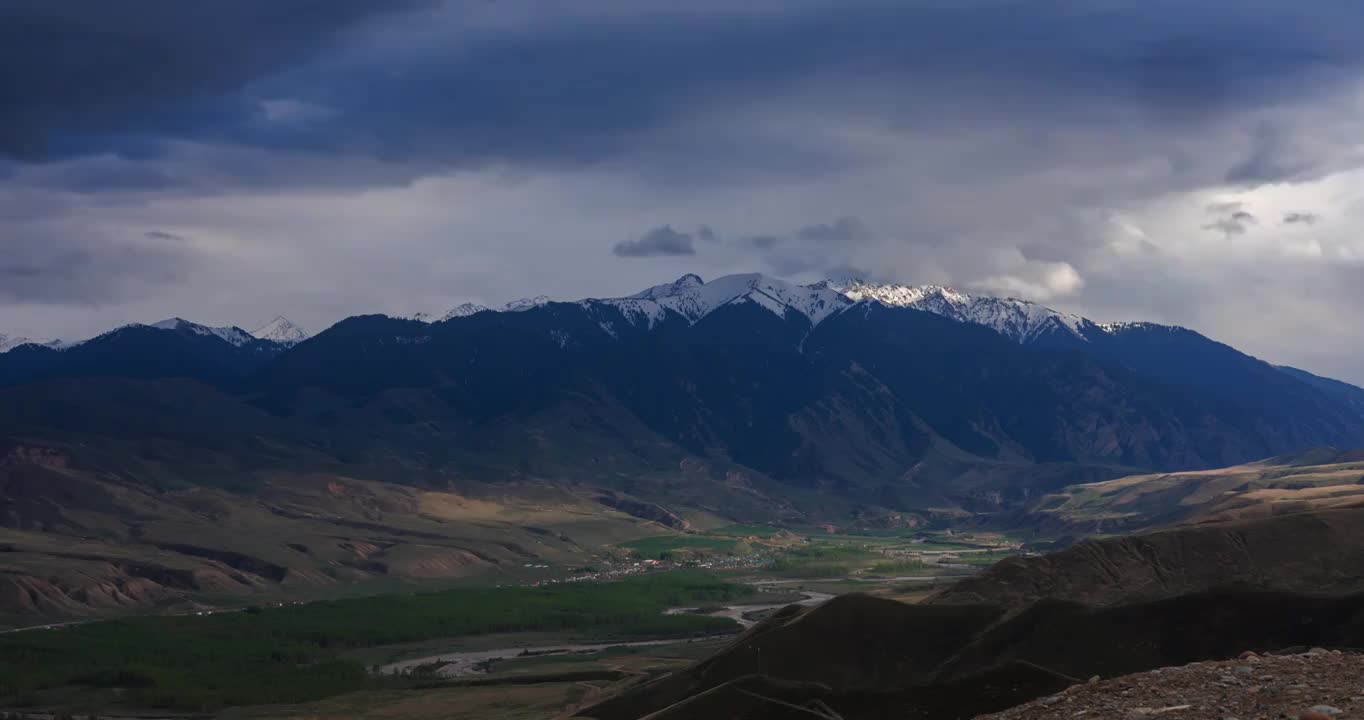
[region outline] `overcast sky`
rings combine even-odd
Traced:
[[[1102,321],[1146,320],[1187,325],[1263,358],[1364,384],[1364,4],[1354,0],[688,0],[232,0],[0,0],[0,334],[81,338],[122,323],[171,317],[253,328],[282,313],[315,332],[350,313],[439,311],[468,300],[491,304],[542,293],[561,299],[624,294],[681,276],[760,271],[802,281],[846,274],[1027,298]]]

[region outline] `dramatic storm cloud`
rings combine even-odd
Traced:
[[[661,226],[646,233],[637,240],[621,241],[613,249],[614,254],[620,257],[684,256],[695,254],[692,235],[678,232],[670,226]]]
[[[259,324],[280,313],[316,328],[353,313],[437,311],[466,300],[494,303],[541,293],[564,298],[626,293],[691,272],[764,271],[800,280],[847,274],[1021,296],[1104,320],[1143,319],[1185,324],[1269,359],[1364,382],[1355,322],[1364,289],[1364,5],[1352,2],[1116,0],[809,0],[669,3],[653,0],[300,1],[0,0],[0,333],[78,337],[124,322],[180,315],[210,323]]]

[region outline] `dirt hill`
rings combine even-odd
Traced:
[[[1282,514],[1364,504],[1364,451],[1317,448],[1308,451],[1215,470],[1134,475],[1071,485],[1035,498],[1027,507],[1004,522],[1046,535],[1128,534],[1180,523],[1271,517]]]
[[[1050,555],[1010,558],[927,599],[928,604],[987,604],[1019,608],[1042,598],[1063,598],[1098,605],[1164,598],[1233,584],[1272,590],[1342,593],[1364,590],[1364,506],[1249,520],[1186,526],[1141,535],[1088,541]]]
[[[592,548],[661,532],[660,525],[613,508],[590,494],[576,495],[557,487],[526,484],[481,491],[473,484],[467,492],[377,482],[339,474],[245,469],[235,479],[248,488],[169,483],[153,484],[83,463],[81,457],[50,446],[22,445],[0,456],[0,625],[25,626],[60,619],[103,616],[168,607],[187,609],[194,603],[225,597],[273,599],[325,595],[355,582],[416,583],[482,574],[513,575],[527,563],[580,564]]]
[[[1090,676],[1114,677],[1175,664],[1236,657],[1245,647],[1276,649],[1297,646],[1360,646],[1364,641],[1364,594],[1339,597],[1229,590],[1112,607],[1099,607],[1043,599],[1020,612],[997,607],[908,605],[859,595],[845,596],[808,611],[791,608],[756,627],[716,655],[689,668],[637,685],[580,713],[595,720],[714,717],[713,708],[729,707],[735,718],[783,717],[772,706],[827,707],[845,720],[888,717],[963,718],[1003,709]]]

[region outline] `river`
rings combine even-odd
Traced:
[[[524,646],[487,650],[445,653],[394,662],[380,667],[378,672],[385,674],[408,672],[422,666],[441,664],[434,672],[435,676],[449,678],[484,673],[488,663],[528,656],[568,654],[593,654],[610,648],[625,647],[647,647],[690,642],[684,639],[659,640],[590,644],[564,644],[526,647]],[[745,629],[753,626],[756,621],[745,618],[745,614],[784,607],[792,603],[729,605],[706,615],[732,619]],[[805,606],[818,605],[834,596],[824,593],[805,591],[803,599],[793,604]],[[698,608],[669,608],[665,614],[692,612]]]

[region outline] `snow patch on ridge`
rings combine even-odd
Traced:
[[[510,302],[502,307],[500,311],[507,312],[520,312],[540,307],[551,302],[550,297],[543,295],[530,298],[524,298]]]
[[[153,328],[169,330],[185,330],[200,335],[213,335],[237,347],[239,347],[250,343],[256,339],[249,333],[237,327],[211,327],[198,324],[177,317],[164,320],[150,325]]]
[[[583,305],[601,304],[615,307],[633,323],[645,322],[651,328],[673,311],[693,324],[718,309],[727,305],[751,302],[783,318],[790,310],[803,315],[816,325],[835,312],[851,304],[850,300],[839,293],[826,287],[800,285],[758,274],[738,274],[721,277],[706,283],[698,275],[688,274],[671,283],[655,286],[625,298],[583,300]]]
[[[480,312],[488,311],[490,309],[485,306],[473,303],[466,302],[450,310],[441,317],[441,321],[449,320],[454,318],[471,316]]]
[[[22,345],[37,343],[29,338],[18,336],[9,336],[0,332],[0,353],[4,353]]]
[[[894,307],[907,307],[933,313],[956,321],[976,324],[988,327],[1020,343],[1026,343],[1052,332],[1064,332],[1083,340],[1085,327],[1100,327],[1079,316],[1058,311],[1024,300],[971,295],[946,287],[932,285],[912,286],[855,281],[837,289],[853,301],[871,301]]]

